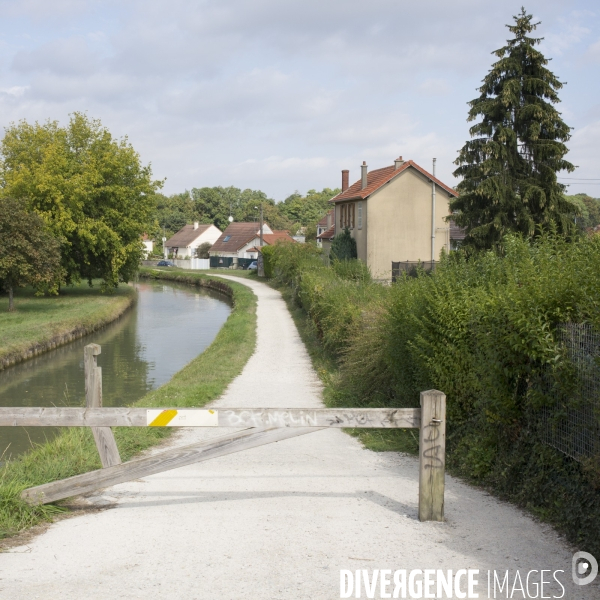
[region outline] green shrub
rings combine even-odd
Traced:
[[[333,261],[331,267],[325,267],[314,252],[296,250],[274,253],[278,278],[292,287],[297,303],[307,312],[325,348],[339,363],[338,401],[360,406],[419,406],[419,392],[433,387],[444,391],[447,397],[448,427],[447,433],[448,463],[450,470],[486,486],[564,529],[570,540],[593,553],[600,554],[600,486],[597,468],[578,463],[543,443],[540,428],[542,407],[574,397],[574,369],[557,338],[557,325],[565,321],[588,322],[600,330],[600,235],[570,241],[544,234],[534,244],[513,235],[504,238],[502,255],[488,252],[466,258],[460,252],[444,257],[433,275],[418,270],[415,277],[404,276],[390,288],[373,283],[365,267],[359,261]],[[380,446],[385,448],[385,438],[392,442],[397,438],[381,436]]]
[[[330,257],[334,262],[335,260],[344,261],[358,258],[357,257],[357,247],[356,240],[351,235],[348,228],[345,228],[342,233],[335,236],[332,242],[330,253]]]

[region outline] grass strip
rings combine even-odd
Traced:
[[[317,329],[307,312],[294,302],[292,291],[289,286],[280,284],[274,280],[269,280],[269,285],[281,293],[312,361],[313,367],[324,385],[323,400],[326,406],[330,408],[363,408],[367,407],[352,391],[343,385],[337,360],[332,353],[327,351],[319,338]],[[366,448],[376,452],[389,451],[401,452],[413,455],[418,455],[419,444],[418,431],[411,429],[373,429],[351,428],[343,430],[351,435],[358,438]],[[368,407],[377,408],[384,408],[384,404],[370,404]]]
[[[216,279],[200,274],[142,268],[139,276],[190,284],[217,290],[230,296],[233,302],[233,310],[211,345],[175,375],[167,384],[149,393],[134,404],[139,406],[158,407],[165,406],[200,407],[219,397],[231,381],[239,374],[254,351],[256,339],[256,297],[249,288],[238,283]],[[51,520],[57,513],[69,510],[63,505],[30,506],[19,498],[23,489],[101,468],[99,457],[89,428],[69,428],[51,441],[36,447],[16,460],[8,462],[0,471],[0,538],[5,538],[42,522]],[[122,461],[127,461],[142,450],[158,443],[174,431],[167,428],[122,428],[113,428]]]
[[[86,282],[62,289],[60,295],[51,297],[35,296],[34,290],[30,288],[18,289],[15,293],[15,312],[8,312],[8,298],[0,298],[0,329],[2,333],[0,345],[0,370],[8,366],[62,345],[100,329],[120,316],[135,302],[136,296],[135,289],[129,286],[121,286],[112,294],[102,293],[98,287],[90,288]]]

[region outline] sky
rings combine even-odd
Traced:
[[[388,166],[400,155],[430,170],[433,157],[437,158],[437,176],[449,185],[456,185],[453,160],[468,137],[467,102],[478,96],[477,88],[494,61],[493,53],[511,36],[505,27],[520,10],[521,2],[478,0],[422,0],[416,3],[399,0],[142,0],[0,0],[0,129],[25,118],[28,122],[54,120],[66,125],[69,113],[80,111],[100,120],[116,138],[127,136],[145,164],[150,163],[156,179],[165,179],[164,194],[178,193],[190,188],[217,185],[259,189],[278,201],[293,193],[341,185],[341,169],[349,169],[351,182],[359,178],[363,159],[373,169]],[[571,193],[585,192],[600,197],[600,5],[590,0],[529,0],[525,9],[541,22],[536,34],[545,39],[540,46],[557,77],[564,83],[559,108],[567,124],[573,128],[567,159],[579,167],[573,174],[561,174]]]

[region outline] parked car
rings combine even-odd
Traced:
[[[175,266],[173,262],[166,260],[160,260],[157,264],[157,266],[162,267],[173,267]]]
[[[257,270],[257,261],[255,260],[248,264],[247,269],[248,270]]]

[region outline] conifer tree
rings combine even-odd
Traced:
[[[330,251],[330,259],[340,261],[356,259],[357,257],[357,247],[356,240],[352,237],[348,228],[345,228],[342,232],[334,237]]]
[[[454,221],[468,230],[464,245],[472,249],[497,248],[506,232],[518,232],[528,237],[534,237],[542,227],[556,229],[558,233],[569,234],[574,228],[574,218],[577,208],[564,197],[565,187],[557,181],[557,171],[574,171],[575,166],[563,158],[568,151],[565,143],[570,137],[570,130],[555,107],[559,100],[557,92],[563,85],[547,67],[549,61],[535,47],[543,38],[529,37],[538,25],[522,8],[513,25],[506,25],[515,36],[506,45],[493,53],[498,57],[479,89],[481,95],[470,102],[468,121],[481,120],[469,129],[472,139],[464,144],[455,163],[459,165],[453,175],[462,179],[457,188],[460,195],[450,205]]]

